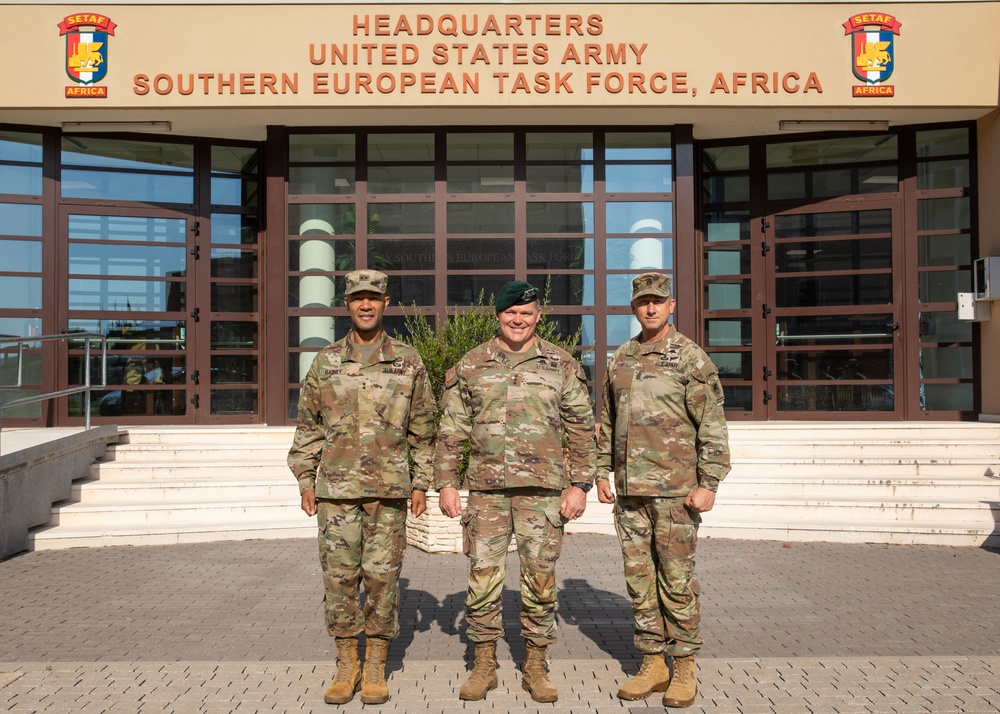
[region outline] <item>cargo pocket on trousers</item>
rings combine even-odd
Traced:
[[[462,530],[463,552],[467,557],[471,556],[473,539],[475,534],[471,532],[472,528],[471,523],[475,515],[475,510],[471,507],[467,506],[463,511],[460,517],[460,523]]]
[[[562,514],[559,508],[553,508],[545,510],[546,517],[550,524],[557,529],[562,530],[564,526],[568,521]]]

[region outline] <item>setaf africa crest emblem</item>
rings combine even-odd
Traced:
[[[109,37],[113,36],[116,26],[107,16],[90,12],[82,12],[65,17],[59,24],[60,34],[66,36],[65,64],[67,75],[77,84],[66,87],[66,98],[107,98],[107,87],[98,85],[108,74],[108,45]]]
[[[894,97],[894,86],[883,84],[891,75],[895,66],[895,37],[899,35],[901,25],[895,17],[889,14],[873,12],[854,15],[843,24],[847,35],[851,36],[851,57],[853,75],[865,84],[852,87],[852,95],[856,97]]]

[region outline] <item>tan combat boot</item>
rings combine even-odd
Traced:
[[[486,698],[488,692],[498,687],[498,678],[496,672],[497,665],[495,652],[496,644],[493,640],[492,642],[476,643],[475,648],[475,659],[473,669],[465,683],[461,687],[459,695],[460,700],[473,701],[482,700]]]
[[[695,666],[695,656],[674,657],[674,672],[673,677],[663,697],[663,707],[678,708],[687,707],[692,705],[697,695],[697,684]]]
[[[622,685],[617,694],[618,698],[625,700],[637,700],[644,699],[654,692],[663,692],[667,690],[671,678],[669,668],[662,653],[643,655],[643,662],[638,673]]]
[[[368,638],[366,648],[366,654],[362,678],[361,701],[366,704],[380,704],[388,701],[389,695],[384,672],[389,641],[381,638]]]
[[[522,688],[530,693],[532,699],[537,702],[547,703],[558,701],[558,691],[549,679],[546,661],[546,646],[539,647],[527,642],[527,658],[524,665],[524,671],[522,683]]]
[[[337,656],[337,672],[325,694],[324,701],[328,704],[345,704],[350,702],[361,685],[361,666],[358,656],[358,638],[336,638]]]

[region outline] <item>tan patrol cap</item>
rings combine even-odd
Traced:
[[[671,278],[662,274],[649,272],[639,275],[632,282],[632,294],[631,299],[633,300],[646,295],[653,295],[661,297],[669,297],[671,293]]]
[[[350,295],[357,292],[367,291],[377,293],[384,295],[386,292],[388,276],[380,272],[372,270],[359,270],[348,273],[346,277],[346,286],[345,295]]]

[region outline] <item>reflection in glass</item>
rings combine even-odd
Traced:
[[[958,127],[956,128],[936,129],[916,132],[917,157],[922,158],[969,154],[969,131],[967,127]]]
[[[256,389],[212,389],[210,397],[210,412],[214,415],[256,414],[258,405]]]
[[[355,193],[355,167],[299,166],[293,166],[289,168],[288,192],[290,196],[303,195],[327,195],[350,194]]]
[[[891,380],[893,373],[893,352],[891,348],[870,350],[832,349],[817,348],[813,349],[798,348],[793,350],[785,350],[777,352],[777,379],[782,380],[816,380],[833,379],[845,381]]]
[[[972,379],[973,375],[974,356],[972,345],[961,346],[921,347],[920,354],[921,378],[944,378]]]
[[[752,354],[748,352],[723,352],[713,351],[709,356],[718,369],[720,377],[724,380],[752,380]]]
[[[228,248],[211,248],[211,277],[232,278],[257,278],[257,250],[243,250]]]
[[[3,257],[3,261],[0,265],[0,270],[7,272],[42,272],[42,243],[38,241],[28,241],[0,240],[0,253]]]
[[[642,237],[640,238],[610,238],[605,241],[606,247],[606,260],[608,269],[659,270],[673,270],[673,238],[656,238]]]
[[[0,316],[0,334],[12,336],[23,337],[34,335],[41,335],[42,323],[40,318],[36,317],[29,317],[17,316],[13,317],[5,316]],[[9,381],[0,381],[0,384],[7,384],[12,383]]]
[[[672,202],[607,202],[606,207],[606,229],[608,233],[672,233]]]
[[[971,412],[974,408],[974,392],[972,383],[961,383],[959,384],[922,384],[921,388],[924,404],[925,411],[954,411]]]
[[[465,233],[469,234],[514,233],[514,202],[458,203],[447,203],[447,233],[452,235]]]
[[[715,276],[749,274],[750,270],[750,250],[748,246],[742,245],[736,245],[709,249],[704,251],[705,261],[704,267],[706,276]]]
[[[744,175],[726,176],[713,176],[704,178],[702,184],[704,203],[741,202],[748,201],[750,192],[750,180],[749,176]]]
[[[706,309],[711,310],[747,309],[751,306],[751,282],[748,278],[744,280],[718,281],[706,282],[705,289]]]
[[[860,194],[894,192],[898,190],[898,181],[895,164],[891,166],[832,169],[798,172],[785,172],[768,174],[768,199],[777,200],[800,198],[818,198]]]
[[[775,216],[775,237],[779,239],[786,238],[795,238],[858,235],[876,233],[891,233],[891,212],[888,208],[879,210],[848,211],[824,213],[790,214]]]
[[[447,167],[447,191],[454,193],[501,193],[513,191],[515,182],[513,165],[481,165],[471,166],[461,165]]]
[[[190,204],[193,200],[194,181],[193,176],[178,176],[151,174],[119,173],[97,170],[62,169],[61,194],[63,198],[74,198],[96,200],[114,200]]]
[[[585,165],[551,166],[547,165],[529,165],[526,169],[526,188],[528,192],[547,193],[592,193],[594,189],[593,165]]]
[[[917,237],[919,267],[963,265],[968,265],[972,263],[971,250],[971,239],[969,233],[959,233],[946,235],[923,235]]]
[[[67,328],[72,332],[88,332],[107,335],[109,351],[121,350],[130,351],[139,349],[144,353],[166,350],[181,350],[185,348],[186,325],[185,321],[134,320],[124,317],[120,319],[110,320],[70,319]],[[83,349],[83,339],[68,341],[71,349]]]
[[[181,277],[185,276],[187,253],[184,247],[172,247],[77,243],[69,243],[69,274],[83,274],[117,276],[156,277]]]
[[[726,347],[749,346],[751,342],[751,319],[709,319],[705,321],[706,342],[708,347]]]
[[[670,132],[636,132],[608,132],[605,136],[605,158],[609,161],[619,160],[632,161],[647,160],[654,161],[670,161],[672,157],[672,144]]]
[[[88,134],[75,134],[62,136],[62,150],[60,160],[62,165],[97,167],[106,169],[153,170],[177,173],[193,173],[194,163],[194,147],[190,144],[173,143],[154,140],[138,140],[102,137]]]
[[[957,292],[972,292],[972,275],[971,270],[954,270],[950,271],[919,271],[918,300],[923,303],[942,302],[953,303],[957,301]]]
[[[973,333],[971,322],[958,320],[955,310],[944,312],[919,312],[919,329],[920,341],[925,343],[934,342],[971,342]]]
[[[43,139],[42,134],[0,130],[0,161],[8,161],[41,163],[43,159],[43,152],[42,145]]]
[[[434,133],[398,133],[376,134],[369,134],[367,155],[369,161],[394,162],[425,161],[434,161]]]
[[[245,245],[257,243],[257,217],[252,215],[229,214],[213,213],[211,217],[211,242],[221,244],[240,244]]]
[[[606,191],[610,193],[668,193],[672,191],[672,164],[608,164],[606,168]]]
[[[775,246],[775,270],[780,273],[848,270],[890,269],[892,265],[892,242],[890,238],[876,238],[860,240],[838,240],[780,243]]]
[[[892,342],[893,331],[889,326],[893,321],[891,314],[819,315],[792,316],[779,318],[776,328],[776,344],[780,346],[787,345],[800,346],[814,344],[820,344],[824,346],[842,344],[888,344]]]
[[[34,345],[26,345],[25,351],[21,354],[22,358],[20,367],[21,371],[21,385],[27,385],[41,384],[42,379],[42,357],[40,351],[29,350],[30,347],[38,347],[38,342]],[[0,354],[0,385],[12,385],[17,383],[18,361],[17,345],[5,343]],[[0,397],[10,393],[5,389],[0,391]],[[5,332],[5,336],[18,333]],[[24,334],[20,336],[28,336]]]
[[[326,271],[349,271],[355,269],[355,244],[353,240],[326,240],[311,239],[298,241],[294,240],[289,240],[289,270],[294,272],[311,270]]]
[[[532,269],[586,269],[591,271],[594,267],[593,260],[594,238],[552,239],[528,238],[527,243],[527,268]]]
[[[527,230],[528,234],[549,233],[579,233],[592,234],[594,230],[594,205],[590,202],[528,202],[527,207]]]
[[[254,349],[258,348],[258,327],[256,322],[246,321],[211,321],[211,350],[233,350]]]
[[[407,307],[415,305],[420,306],[435,305],[435,275],[390,275],[387,288],[388,294],[392,300],[392,304]],[[385,329],[388,329],[388,316],[384,320]]]
[[[970,226],[971,210],[971,199],[967,197],[925,199],[917,201],[918,217],[918,230],[946,230],[951,229],[968,230]]]
[[[109,216],[72,214],[68,217],[69,239],[85,240],[125,241],[155,243],[173,242],[184,243],[187,237],[187,223],[184,219],[162,218],[150,218],[138,216]]]
[[[43,210],[41,205],[16,204],[8,203],[0,203],[0,235],[32,237],[42,237],[42,230]]]
[[[434,208],[434,203],[373,203],[368,205],[368,234],[433,234],[435,229]]]
[[[708,242],[721,242],[745,240],[750,239],[749,213],[744,211],[727,211],[725,212],[716,212],[705,214],[705,237]]]
[[[749,145],[736,145],[734,146],[706,147],[702,151],[702,167],[704,172],[729,171],[749,170]]]
[[[42,178],[43,178],[42,168],[38,166],[17,166],[0,164],[0,194],[30,195],[37,196],[41,195],[43,188]]]
[[[553,305],[590,306],[594,305],[594,276],[577,274],[529,274],[527,280],[542,289],[549,304]]]
[[[475,305],[481,294],[487,304],[492,304],[492,297],[496,295],[504,284],[514,279],[513,273],[504,275],[448,275],[447,282],[448,305]]]
[[[640,331],[638,324],[634,317],[630,314],[624,315],[607,315],[606,321],[607,337],[607,346],[611,349],[628,341]]]
[[[956,188],[966,188],[971,185],[969,159],[957,159],[927,162],[917,162],[917,188],[922,190]]]
[[[724,388],[725,401],[724,406],[726,411],[750,411],[752,408],[752,389],[750,386],[725,384]]]
[[[434,193],[435,168],[432,164],[427,166],[371,166],[368,170],[368,194],[397,193]]]
[[[113,279],[72,279],[68,281],[69,290],[68,305],[71,310],[148,311],[175,311],[184,310],[186,306],[185,293],[185,286],[182,282],[117,280]]]
[[[211,186],[212,204],[222,206],[257,206],[259,195],[259,183],[254,179],[243,178],[211,177]]]
[[[640,274],[642,267],[637,272],[626,274],[610,274],[606,275],[607,294],[607,304],[610,306],[614,305],[619,306],[630,306],[632,289],[632,280]]]
[[[593,135],[589,132],[564,132],[527,132],[526,137],[526,157],[528,161],[593,161]]]
[[[514,135],[510,132],[450,132],[447,136],[447,161],[514,161]]]
[[[357,218],[354,204],[288,204],[288,235],[354,235],[357,227]],[[366,232],[366,228],[362,226],[362,233]]]
[[[292,134],[288,136],[289,146],[289,162],[353,162],[355,158],[355,138],[353,132],[343,134]]]
[[[368,266],[381,271],[412,270],[433,270],[435,266],[435,241],[431,239],[373,239],[368,240]]]
[[[346,288],[344,276],[323,275],[316,271],[303,276],[290,276],[288,280],[289,307],[317,308],[344,307],[343,299]]]
[[[258,289],[256,285],[240,285],[211,283],[211,311],[216,312],[256,312]]]
[[[492,270],[513,270],[515,261],[515,247],[513,239],[474,239],[448,238],[447,243],[448,258],[447,263],[448,270],[471,270],[475,269]]]
[[[838,164],[845,164],[859,162],[895,162],[898,155],[896,134],[882,134],[844,137],[833,136],[821,139],[768,143],[767,148],[767,168]]]

